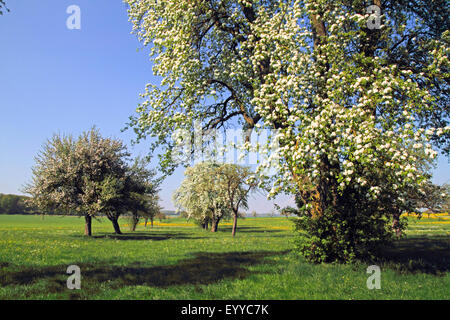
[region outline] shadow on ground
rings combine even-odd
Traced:
[[[95,239],[102,239],[125,240],[150,240],[157,241],[173,239],[200,239],[199,237],[191,236],[193,235],[188,233],[174,232],[131,232],[129,233],[125,232],[121,234],[105,233],[98,233],[91,236],[90,238]],[[88,238],[84,235],[71,235],[71,237],[82,238]]]
[[[238,225],[237,230],[237,234],[240,233],[278,233],[283,232],[283,230],[275,229],[268,229],[264,227],[251,227],[245,226],[239,227]],[[231,233],[232,229],[232,226],[220,226],[219,224],[218,232]]]
[[[431,274],[442,274],[450,271],[450,237],[416,237],[397,240],[392,246],[384,249],[381,258],[382,261],[398,271],[403,272],[421,272]]]
[[[249,267],[263,263],[268,264],[273,263],[265,258],[286,254],[289,251],[252,251],[246,252],[210,253],[206,252],[195,253],[188,259],[179,260],[176,264],[160,266],[146,266],[142,263],[133,263],[127,266],[114,266],[107,262],[92,264],[79,264],[82,278],[83,294],[98,292],[103,284],[108,283],[108,288],[117,288],[125,286],[143,285],[147,286],[166,287],[181,285],[193,285],[212,284],[224,279],[242,279],[258,272],[249,270]],[[69,275],[66,274],[67,265],[62,265],[39,268],[24,268],[0,261],[0,265],[5,266],[0,271],[0,286],[17,285],[26,285],[45,280],[46,291],[55,293],[69,291],[66,286],[66,281]]]

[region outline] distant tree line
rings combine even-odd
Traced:
[[[27,203],[30,199],[30,197],[20,195],[10,194],[0,194],[0,214],[57,214],[56,212],[48,210],[46,211],[41,210]]]
[[[32,213],[29,207],[25,204],[25,199],[26,201],[27,197],[23,196],[8,194],[0,194],[0,214],[28,214]]]
[[[55,210],[47,209],[40,209],[37,207],[32,205],[32,198],[27,196],[11,194],[4,194],[0,193],[0,214],[23,214],[25,215],[30,214],[34,215],[38,214],[53,215],[67,215],[68,213]]]

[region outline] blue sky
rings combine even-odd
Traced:
[[[131,25],[128,21],[125,4],[118,0],[7,0],[7,6],[11,11],[0,17],[0,193],[21,193],[20,189],[30,178],[34,158],[47,138],[58,132],[76,135],[96,125],[104,135],[119,138],[129,145],[134,155],[145,155],[149,144],[142,143],[132,147],[130,143],[134,136],[131,131],[121,132],[130,115],[134,114],[139,98],[139,94],[148,82],[155,82],[147,52],[131,33]],[[171,194],[183,179],[183,170],[179,169],[163,183],[161,194],[163,208],[172,209]],[[70,30],[65,26],[68,15],[65,10],[71,5],[78,5],[81,10],[81,30]],[[440,184],[450,181],[447,159],[440,157],[433,181]],[[273,201],[267,201],[261,196],[255,196],[250,202],[250,209],[259,212],[270,212],[273,207]],[[275,202],[281,205],[292,204],[290,197],[281,196]]]

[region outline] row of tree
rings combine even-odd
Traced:
[[[43,212],[57,212],[68,215],[81,215],[85,217],[85,235],[92,236],[92,219],[99,216],[106,216],[112,223],[115,233],[121,234],[118,218],[122,215],[127,215],[130,221],[131,230],[135,231],[136,227],[141,219],[145,219],[145,226],[150,219],[152,227],[154,218],[161,215],[158,192],[159,179],[155,179],[155,171],[147,169],[148,162],[139,158],[132,161],[125,145],[119,140],[102,137],[97,129],[93,128],[75,139],[71,136],[55,135],[45,143],[41,151],[36,158],[32,173],[32,181],[23,190],[32,197],[2,197],[0,203],[9,209],[7,213],[15,211],[21,206],[20,212],[30,211],[33,207]],[[250,168],[234,164],[207,162],[202,162],[186,169],[185,178],[173,196],[176,205],[187,219],[193,219],[206,229],[210,227],[212,232],[216,232],[220,221],[227,218],[233,217],[232,237],[236,235],[238,219],[241,215],[240,209],[248,209],[248,195],[258,188],[258,180]]]
[[[114,228],[115,233],[121,234],[118,218],[122,215],[131,215],[136,226],[141,217],[152,218],[160,209],[158,205],[158,181],[155,177],[155,171],[147,169],[148,162],[140,158],[132,160],[123,141],[102,137],[97,129],[93,128],[75,139],[71,136],[55,135],[44,144],[43,148],[36,158],[36,162],[32,170],[32,181],[25,187],[24,191],[31,196],[28,203],[44,211],[55,211],[67,214],[75,214],[85,216],[85,235],[92,236],[92,219],[100,215],[105,216],[110,220]]]

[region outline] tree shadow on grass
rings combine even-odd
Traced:
[[[198,237],[192,236],[192,234],[177,232],[131,232],[129,233],[116,234],[108,233],[99,233],[95,234],[90,237],[86,237],[85,235],[72,235],[72,237],[81,238],[102,239],[125,240],[150,240],[157,241],[173,239],[201,239]]]
[[[81,270],[82,290],[71,297],[76,298],[81,294],[94,294],[102,289],[102,284],[106,284],[110,288],[118,288],[126,286],[149,286],[166,288],[171,286],[186,285],[205,285],[215,283],[225,279],[242,279],[259,272],[249,270],[250,266],[261,264],[272,264],[266,258],[285,254],[289,251],[251,251],[247,252],[236,252],[214,253],[203,252],[195,253],[189,258],[181,260],[172,265],[154,266],[147,266],[141,262],[133,263],[127,266],[114,266],[107,262],[93,264],[85,263],[78,264]],[[66,287],[67,274],[66,273],[67,265],[61,265],[45,267],[24,267],[9,265],[0,270],[0,286],[19,285],[27,285],[45,280],[45,292],[59,293],[70,290]]]
[[[251,226],[253,227],[243,226],[241,227],[237,226],[237,234],[240,233],[279,233],[284,231],[282,230],[273,229],[269,229],[262,227],[257,227]],[[220,226],[219,224],[218,232],[231,233],[232,229],[232,226]]]
[[[387,264],[398,271],[411,273],[420,272],[437,275],[441,275],[450,271],[450,237],[415,237],[413,238],[407,238],[398,240],[390,247],[384,249],[380,257],[382,262]]]
[[[192,285],[209,284],[217,282],[224,279],[242,279],[256,272],[248,270],[248,267],[262,263],[271,264],[265,258],[272,256],[283,254],[283,252],[254,251],[254,252],[204,253],[206,252],[194,253],[191,258],[180,260],[176,264],[171,265],[148,267],[144,267],[138,263],[127,267],[112,268],[111,270],[94,269],[86,272],[86,276],[101,282],[110,280],[115,278],[121,280],[120,283],[124,285],[143,285],[161,287],[165,287],[181,285]]]

